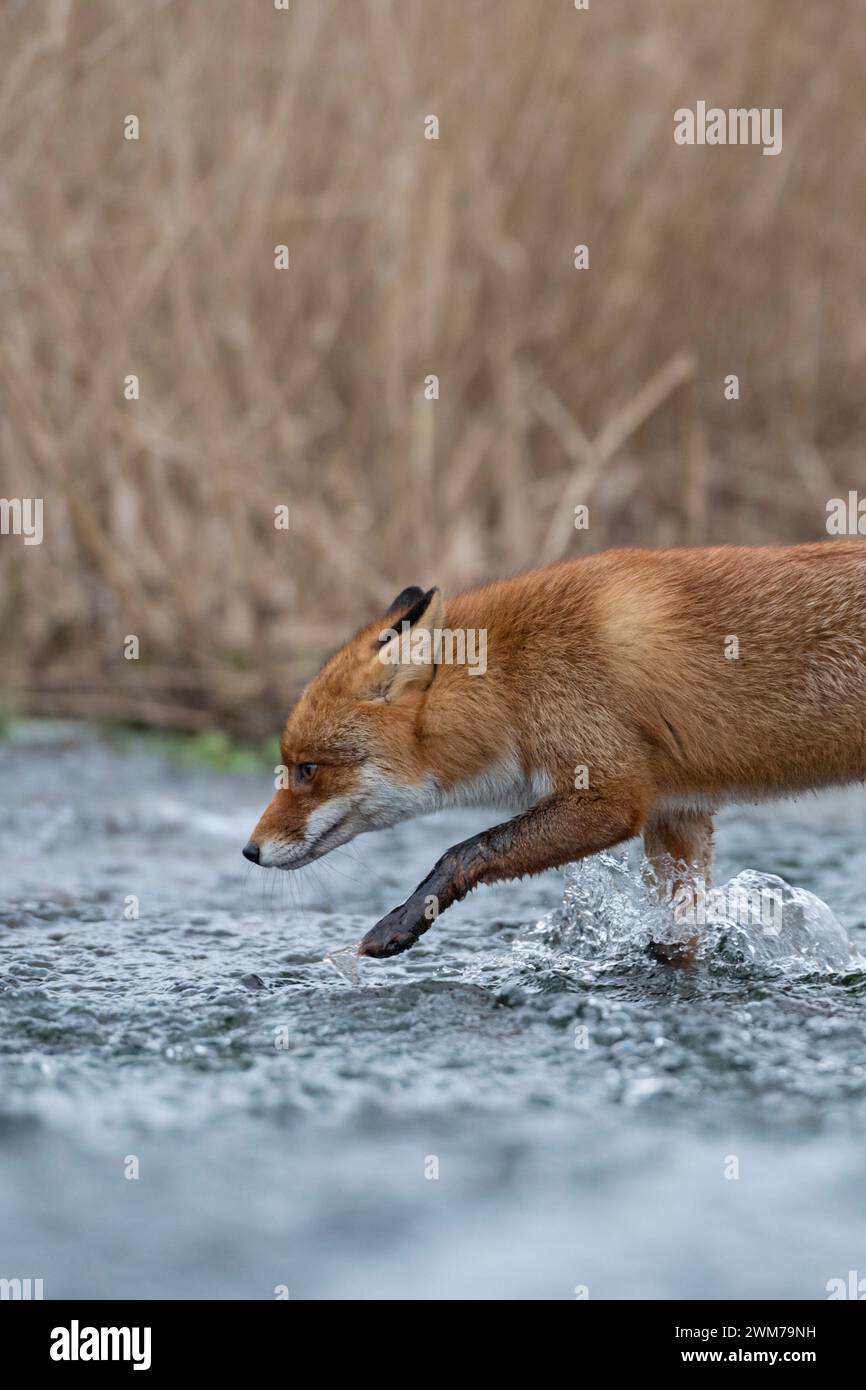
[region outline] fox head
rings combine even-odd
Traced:
[[[290,713],[281,740],[282,784],[258,822],[243,854],[262,866],[296,870],[366,831],[384,828],[435,805],[435,789],[426,765],[418,729],[418,714],[435,671],[429,635],[443,626],[444,608],[440,590],[411,587],[399,593],[382,621],[366,626],[345,644],[306,687]],[[428,642],[415,640],[424,632]]]

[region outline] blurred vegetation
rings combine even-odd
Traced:
[[[0,307],[3,313],[0,496],[43,496],[46,538],[38,548],[0,537],[0,698],[9,709],[164,725],[204,736],[215,727],[254,738],[280,727],[290,698],[325,653],[408,583],[456,586],[608,544],[783,540],[822,536],[826,499],[866,483],[864,80],[866,26],[857,0],[729,0],[717,7],[679,0],[593,5],[582,13],[563,0],[294,0],[288,12],[234,0],[11,0],[0,9]],[[753,147],[683,148],[673,142],[673,112],[702,99],[719,106],[782,107],[784,150],[776,159]],[[573,508],[590,505],[590,530],[574,531]],[[123,660],[126,635],[140,637],[141,661]],[[723,399],[727,374],[740,376],[740,400]],[[590,246],[590,269],[573,268],[575,245]],[[126,115],[139,116],[140,140],[122,138]],[[124,399],[124,377],[140,377],[140,400]],[[290,530],[274,529],[274,507],[290,507]],[[289,246],[290,269],[274,269],[274,246]],[[440,139],[423,138],[427,115],[439,117]],[[440,379],[439,400],[424,399],[429,374]]]
[[[200,768],[239,773],[271,773],[282,762],[278,735],[254,742],[231,737],[219,728],[194,734],[168,730],[152,730],[117,722],[38,719],[0,714],[0,740],[6,739],[25,747],[70,747],[94,737],[101,738],[120,751],[132,752],[143,748],[180,767]]]
[[[247,773],[271,772],[281,761],[279,738],[275,736],[254,744],[232,739],[219,728],[196,734],[185,734],[169,731],[147,735],[146,744],[148,750],[160,753],[170,761],[183,767],[201,767],[230,772]],[[129,747],[141,742],[142,734],[114,727],[110,732],[113,743]]]

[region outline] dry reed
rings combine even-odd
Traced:
[[[260,731],[273,726],[298,681],[351,624],[366,620],[406,583],[456,585],[606,544],[788,539],[821,535],[826,498],[863,483],[866,142],[863,102],[866,30],[856,1],[734,0],[717,7],[676,0],[575,10],[569,0],[295,0],[284,14],[268,0],[48,0],[7,4],[0,10],[0,301],[3,313],[0,496],[43,496],[46,538],[39,548],[0,536],[0,650],[7,707]],[[784,108],[784,153],[770,159],[755,148],[681,148],[673,142],[673,110],[696,103]],[[142,661],[124,661],[123,638],[140,637]],[[572,527],[575,504],[590,505],[590,531]],[[290,247],[290,270],[274,270],[274,245]],[[738,374],[742,398],[724,400],[723,379]],[[590,269],[573,268],[575,244],[590,246]],[[140,400],[124,400],[124,377],[140,376]],[[273,528],[276,505],[291,507],[290,530]],[[127,114],[140,117],[140,140],[122,138]],[[439,141],[423,138],[426,115],[439,116]],[[440,377],[439,400],[423,396],[428,375]]]

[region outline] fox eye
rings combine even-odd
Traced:
[[[302,783],[307,784],[313,781],[318,770],[318,763],[308,762],[299,764],[297,768],[298,780]]]

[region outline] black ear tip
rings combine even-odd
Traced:
[[[418,586],[409,586],[399,593],[389,606],[387,612],[388,616],[398,613],[402,613],[416,605],[419,601],[425,597],[424,591]]]
[[[425,592],[419,586],[411,586],[402,591],[393,602],[387,612],[386,617],[394,622],[398,619],[411,625],[418,621],[426,611],[435,595],[440,591],[434,586]]]

